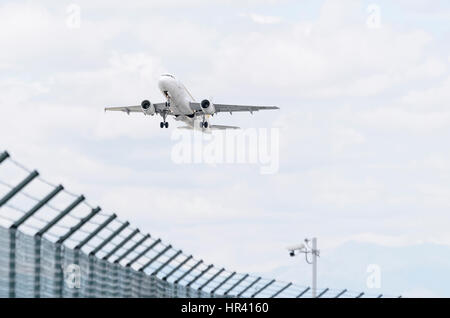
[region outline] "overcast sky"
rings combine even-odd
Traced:
[[[178,247],[210,262],[243,272],[258,272],[307,285],[310,278],[280,273],[280,268],[297,266],[309,271],[302,259],[288,259],[285,248],[310,236],[318,236],[323,259],[334,264],[331,258],[339,249],[364,272],[372,260],[362,260],[358,249],[344,248],[348,243],[411,250],[426,243],[438,246],[450,246],[450,125],[450,24],[450,6],[448,1],[359,1],[355,0],[299,1],[243,1],[159,0],[144,4],[140,1],[64,1],[3,1],[0,5],[0,147],[31,168],[36,167],[47,180],[62,183],[72,192],[85,194],[91,203],[97,204]],[[281,111],[254,114],[221,114],[213,118],[214,123],[280,129],[279,172],[263,176],[258,166],[250,164],[176,164],[171,160],[172,130],[180,124],[171,121],[171,129],[159,129],[160,118],[102,112],[105,105],[138,105],[144,98],[159,103],[164,100],[157,87],[157,78],[163,71],[175,74],[198,100],[209,98],[224,103],[278,105]],[[352,273],[340,280],[328,273],[322,273],[331,281],[364,289],[365,278],[352,282]],[[442,295],[442,290],[433,286],[414,289],[418,295]],[[413,292],[399,285],[388,284],[394,292]],[[411,275],[420,275],[432,268],[425,266]],[[407,269],[409,261],[397,259]]]

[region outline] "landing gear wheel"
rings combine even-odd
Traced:
[[[160,128],[164,128],[164,122],[160,122]]]
[[[165,128],[168,128],[169,127],[169,123],[167,122],[164,123]]]
[[[203,125],[204,128],[208,128],[208,122],[204,122]]]

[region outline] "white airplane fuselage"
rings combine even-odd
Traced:
[[[190,107],[190,103],[195,101],[191,94],[187,90],[183,84],[173,76],[168,74],[165,74],[160,76],[158,83],[158,87],[169,103],[169,108],[172,113],[176,116],[175,118],[176,120],[184,122],[192,128],[199,128],[197,123],[200,123],[202,120],[193,116],[194,110]],[[205,121],[208,121],[209,116],[205,116]]]
[[[192,95],[180,81],[170,74],[162,74],[158,81],[158,86],[165,98],[165,102],[152,104],[149,100],[143,100],[140,105],[112,107],[105,107],[105,111],[119,111],[129,113],[142,113],[145,115],[160,115],[163,120],[160,124],[160,128],[169,128],[169,123],[165,120],[169,116],[173,116],[175,120],[184,122],[187,126],[177,128],[192,129],[199,129],[204,132],[212,130],[239,129],[239,127],[223,125],[210,125],[209,122],[210,117],[220,113],[247,112],[252,113],[261,110],[280,109],[275,106],[239,105],[227,104],[213,104],[209,99],[204,99],[200,102],[196,102]]]
[[[157,83],[159,88],[170,104],[170,109],[173,114],[178,115],[191,115],[194,113],[190,106],[190,102],[196,101],[190,95],[187,91],[183,84],[178,80],[171,76],[167,75],[162,75]]]

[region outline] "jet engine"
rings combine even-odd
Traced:
[[[213,103],[206,99],[202,101],[201,104],[200,103],[202,109],[205,114],[212,115],[215,113],[215,108],[213,104]]]
[[[156,111],[154,106],[150,101],[146,100],[142,101],[141,105],[142,111],[143,109],[144,114],[149,115],[154,115]]]

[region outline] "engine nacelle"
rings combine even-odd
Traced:
[[[204,113],[211,115],[215,113],[215,108],[213,104],[213,103],[206,99],[200,103],[202,109]]]
[[[154,106],[150,101],[146,100],[142,101],[141,105],[142,111],[143,109],[144,114],[149,115],[154,115],[156,111]]]

